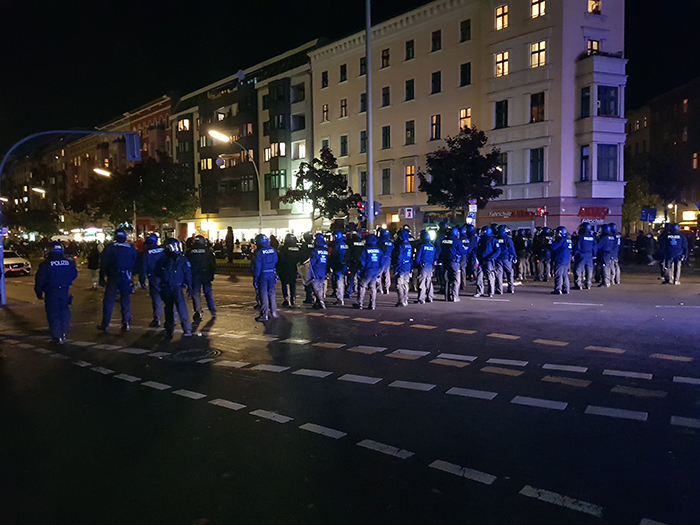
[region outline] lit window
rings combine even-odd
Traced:
[[[347,117],[347,99],[345,98],[346,99],[341,99],[340,104],[340,118]]]
[[[209,158],[207,160],[207,169],[211,170],[212,168],[212,160],[213,159]]]
[[[587,43],[587,51],[589,55],[598,54],[601,50],[601,41],[599,40],[595,40],[589,39]]]
[[[496,8],[495,13],[495,30],[501,30],[508,27],[509,23],[508,16],[508,5],[503,5]]]
[[[531,14],[532,18],[536,18],[545,15],[545,0],[531,0]]]
[[[639,130],[640,128],[640,120],[638,119],[636,119],[635,124],[635,131]]]
[[[542,122],[545,120],[545,95],[543,91],[539,93],[531,94],[531,110],[530,121],[531,123]]]
[[[279,142],[279,156],[284,157],[286,156],[286,144],[285,142],[281,142],[280,144]]]
[[[531,67],[535,68],[544,66],[546,62],[545,49],[545,41],[535,43],[531,44]]]
[[[588,0],[588,12],[594,14],[601,14],[601,8],[602,0]]]
[[[496,180],[497,185],[507,185],[508,165],[508,152],[501,152],[498,157],[498,168],[494,172],[494,176]]]
[[[683,102],[683,113],[686,114],[688,113],[689,104],[689,100],[688,99],[684,99]]]
[[[328,104],[324,104],[322,107],[322,122],[328,122],[329,120],[329,109]]]
[[[647,117],[644,117],[643,122],[643,127],[646,128],[647,128],[648,124],[648,121]]]
[[[107,158],[105,159],[104,160],[104,167],[108,168],[109,166],[109,159]]]
[[[297,158],[302,159],[306,158],[306,146],[305,142],[302,142],[298,144]]]
[[[217,120],[219,121],[223,121],[225,119],[226,115],[223,113],[217,112]]]
[[[190,129],[190,120],[188,119],[182,119],[178,121],[178,131],[189,131]]]
[[[271,159],[271,148],[269,147],[264,149],[264,161],[267,162]]]
[[[698,168],[699,158],[698,153],[694,153],[693,156],[692,165],[692,169],[697,170]]]
[[[509,53],[510,52],[506,51],[501,53],[497,53],[495,56],[495,76],[498,77],[505,76],[509,74]]]
[[[465,129],[471,129],[471,122],[472,114],[471,107],[466,108],[460,109],[459,116],[459,126],[460,130]]]
[[[416,189],[415,188],[415,165],[406,165],[405,168],[405,193],[415,193]]]
[[[381,53],[381,67],[384,68],[389,67],[390,63],[390,50],[388,49],[383,49]]]
[[[431,118],[431,125],[430,140],[437,140],[441,139],[441,115],[432,115]]]

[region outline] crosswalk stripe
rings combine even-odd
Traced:
[[[565,496],[560,494],[526,485],[519,493],[522,495],[556,505],[585,513],[598,517],[602,517],[603,507],[596,505],[590,503]]]
[[[259,417],[280,423],[285,423],[293,420],[293,418],[272,412],[260,409],[253,411],[249,413],[254,416]]]
[[[688,427],[691,428],[700,428],[700,419],[686,417],[676,416],[672,416],[670,421],[671,425]]]
[[[418,324],[414,324],[412,325],[408,325],[412,328],[428,330],[436,329],[437,327],[438,326],[430,325]]]
[[[317,342],[319,343],[315,343],[311,346],[322,348],[337,349],[346,346],[344,343],[322,342]]]
[[[353,318],[354,321],[367,323],[376,321],[375,320],[375,319],[370,318],[357,317]]]
[[[651,358],[667,360],[671,361],[684,362],[690,362],[694,361],[694,358],[690,357],[681,356],[664,354],[659,353],[655,353],[650,355]]]
[[[346,374],[337,378],[338,380],[365,384],[370,384],[372,385],[382,381],[382,378],[373,377],[357,375],[353,374]]]
[[[222,399],[215,399],[208,402],[211,404],[233,410],[240,410],[247,407],[246,405]]]
[[[362,441],[357,443],[357,445],[368,449],[373,450],[402,459],[405,459],[414,455],[414,453],[412,452],[371,440],[366,439]]]
[[[621,354],[625,353],[625,350],[617,348],[606,347],[598,346],[588,346],[584,349],[588,350],[599,351],[607,353],[617,354]]]
[[[380,321],[379,324],[385,325],[396,326],[400,326],[405,324],[405,322],[391,321]]]
[[[435,460],[428,466],[431,468],[459,476],[488,485],[491,485],[497,478],[496,476],[472,469],[471,469],[440,460]]]
[[[368,346],[359,345],[348,349],[348,351],[366,354],[372,354],[382,352],[388,349],[386,347],[382,347]]]
[[[614,393],[619,393],[645,398],[665,398],[668,394],[667,392],[658,390],[650,390],[646,389],[629,387],[620,385],[617,385],[610,390]]]
[[[429,391],[433,389],[437,385],[433,384],[405,381],[398,380],[393,382],[388,385],[390,387],[406,389],[413,390],[425,391]]]
[[[487,336],[488,337],[503,339],[510,340],[515,340],[520,339],[520,336],[518,336],[507,334],[496,333],[492,333]]]
[[[546,376],[542,378],[542,381],[554,383],[564,384],[565,385],[583,388],[589,387],[592,382],[593,381],[557,376]]]
[[[417,351],[411,350],[399,349],[386,355],[390,357],[409,360],[415,360],[430,354],[430,352]]]
[[[528,361],[513,360],[507,359],[493,358],[487,359],[487,363],[501,365],[513,366],[524,367],[528,365]]]
[[[528,406],[558,410],[565,410],[569,403],[557,401],[545,399],[536,398],[524,396],[515,396],[510,403]]]
[[[455,328],[451,328],[446,331],[448,332],[460,334],[471,335],[478,333],[474,330],[468,330]]]
[[[627,410],[608,407],[596,406],[589,405],[585,411],[586,414],[597,415],[625,419],[643,421],[647,421],[648,417],[648,412]]]
[[[569,345],[569,342],[550,340],[541,339],[537,339],[532,342],[539,344],[551,346],[563,347]]]
[[[650,373],[644,373],[629,371],[609,369],[605,369],[602,374],[610,376],[623,377],[639,379],[651,380],[654,376]]]
[[[484,391],[454,387],[449,389],[446,393],[452,395],[488,400],[494,399],[498,394],[495,392]]]
[[[430,363],[461,368],[468,366],[469,364],[468,362],[458,361],[447,359],[437,358],[430,361]]]
[[[343,432],[311,423],[307,423],[300,426],[299,428],[305,430],[321,435],[335,439],[339,439],[347,435],[345,432]]]
[[[487,366],[481,369],[481,371],[485,372],[498,374],[516,377],[524,374],[524,371],[508,369],[504,368]]]
[[[251,370],[267,371],[272,372],[279,373],[287,370],[291,367],[287,366],[283,366],[266,364],[260,364],[251,368]]]
[[[324,378],[328,376],[333,374],[333,372],[319,370],[309,369],[300,369],[291,373],[294,375],[300,375],[304,376]]]

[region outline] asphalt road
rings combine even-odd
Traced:
[[[396,295],[380,296],[375,312],[335,306],[321,313],[307,308],[280,310],[281,318],[265,325],[254,322],[254,296],[249,278],[217,276],[215,288],[219,314],[214,323],[206,313],[198,338],[166,340],[159,329],[148,329],[150,304],[146,291],[133,295],[134,319],[131,332],[104,334],[95,329],[100,320],[101,293],[88,290],[88,276],[82,272],[74,288],[73,324],[67,345],[56,347],[48,339],[42,304],[32,297],[33,277],[8,279],[9,307],[0,313],[0,524],[328,524],[389,523],[444,524],[697,524],[700,520],[700,348],[696,327],[700,309],[700,278],[690,275],[681,286],[662,286],[652,273],[623,274],[623,285],[553,297],[547,284],[527,283],[511,295],[474,299],[465,294],[460,302],[394,308]]]

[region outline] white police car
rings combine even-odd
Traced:
[[[27,260],[19,256],[16,252],[10,251],[4,251],[4,271],[5,275],[11,275],[15,274],[28,275],[31,273],[31,263]]]

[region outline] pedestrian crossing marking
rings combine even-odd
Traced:
[[[671,425],[679,426],[683,426],[691,428],[700,428],[700,419],[691,418],[678,416],[672,416],[670,421]]]
[[[347,435],[345,432],[340,431],[311,423],[307,423],[300,426],[299,428],[305,430],[321,435],[335,439],[339,439]]]
[[[569,345],[569,342],[558,341],[554,340],[537,339],[532,342],[545,345],[563,347]]]
[[[278,373],[288,370],[291,367],[285,366],[274,365],[266,364],[260,364],[251,368],[251,370],[256,370],[273,372]]]
[[[429,467],[448,473],[453,474],[459,477],[463,477],[474,481],[488,485],[491,485],[497,478],[496,476],[472,469],[460,466],[441,460],[436,460],[430,464]]]
[[[690,362],[694,361],[694,358],[682,356],[663,354],[659,353],[655,353],[650,355],[651,358],[662,359],[671,361],[684,362]]]
[[[520,336],[518,336],[507,334],[496,333],[487,334],[489,338],[490,337],[509,340],[515,340],[520,339]]]
[[[366,322],[366,323],[375,321],[375,319],[370,318],[356,317],[352,319],[355,321],[362,322]]]
[[[443,353],[438,354],[438,358],[451,360],[462,361],[466,361],[471,362],[476,360],[478,358],[475,356],[465,355],[459,354]]]
[[[346,374],[338,378],[338,380],[365,384],[369,384],[373,385],[383,380],[381,378],[351,374]]]
[[[414,325],[410,325],[410,327],[418,329],[430,330],[435,329],[438,327],[433,325],[416,324],[412,324]]]
[[[516,377],[524,374],[524,371],[515,370],[497,367],[488,366],[481,369],[481,371],[509,376]]]
[[[674,383],[691,384],[696,385],[700,385],[700,378],[696,378],[679,376],[674,376],[673,381]]]
[[[556,376],[546,376],[542,378],[542,381],[567,385],[581,388],[585,388],[589,386],[593,381],[572,378]]]
[[[351,317],[347,315],[339,315],[335,314],[337,315],[333,315],[327,316],[331,319],[348,319]]]
[[[405,324],[405,322],[391,321],[380,321],[379,324],[385,325],[396,326],[400,326]]]
[[[505,359],[495,358],[491,358],[487,360],[487,364],[493,364],[510,366],[514,366],[523,367],[527,366],[529,362],[525,361]]]
[[[254,416],[259,417],[280,423],[285,423],[293,420],[293,418],[272,412],[260,409],[253,411],[249,413]]]
[[[311,346],[322,348],[337,349],[347,346],[343,343],[323,342],[317,342],[319,343],[315,343]]]
[[[333,374],[333,372],[320,370],[310,369],[300,369],[291,373],[294,375],[299,375],[313,377],[324,378],[329,376]]]
[[[274,341],[278,339],[278,336],[253,336],[248,338],[250,339],[248,340],[258,341],[262,341],[269,342]]]
[[[647,421],[648,417],[648,412],[621,409],[606,407],[589,405],[584,412],[585,414],[598,415],[617,418],[643,421]]]
[[[450,360],[450,359],[437,358],[430,361],[430,363],[461,368],[468,366],[470,364],[467,362]]]
[[[430,352],[416,351],[410,350],[400,349],[386,355],[390,357],[408,360],[416,360],[420,358],[430,354]]]
[[[218,360],[214,362],[214,366],[228,367],[231,368],[241,368],[245,367],[249,365],[249,363],[243,362],[224,360]]]
[[[484,391],[454,387],[449,389],[446,393],[447,394],[480,399],[489,400],[493,400],[498,394],[495,392]]]
[[[619,393],[645,398],[662,398],[666,397],[668,393],[664,391],[656,390],[650,390],[646,389],[629,387],[620,385],[618,385],[611,389],[611,392],[615,393]]]
[[[602,373],[604,375],[610,376],[625,377],[639,379],[651,380],[654,376],[650,373],[645,373],[629,371],[609,369],[605,369]]]
[[[308,316],[315,317],[325,317],[326,315],[327,314],[319,313],[307,313]]]
[[[372,354],[382,352],[388,349],[385,347],[365,346],[356,346],[348,349],[348,351],[366,354]]]
[[[625,353],[625,350],[617,348],[606,347],[596,346],[588,346],[584,349],[589,350],[598,351],[615,354],[621,354]]]
[[[473,330],[469,330],[454,328],[452,328],[447,330],[447,332],[455,333],[459,334],[472,335],[477,333],[477,331]]]
[[[311,340],[293,338],[290,338],[280,341],[281,343],[288,344],[306,345],[311,342],[309,341]]]
[[[437,385],[433,384],[398,380],[393,382],[388,385],[390,387],[422,391],[429,391],[433,389]]]

